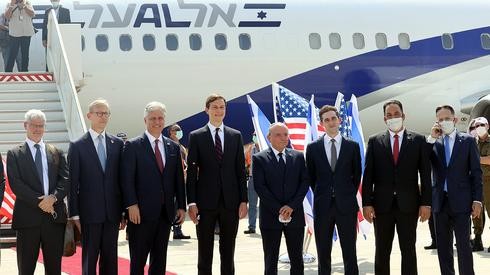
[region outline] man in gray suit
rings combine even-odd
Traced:
[[[29,110],[25,115],[24,127],[27,137],[25,142],[8,151],[7,156],[7,172],[11,188],[16,197],[16,201],[14,206],[12,227],[17,233],[17,262],[19,274],[34,274],[40,246],[43,251],[45,274],[61,274],[61,259],[63,252],[63,244],[66,219],[66,207],[63,201],[66,195],[68,186],[68,174],[66,162],[62,151],[50,144],[45,143],[43,139],[46,120],[45,114],[39,110]]]

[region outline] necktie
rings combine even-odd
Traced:
[[[164,166],[163,163],[161,152],[160,152],[158,144],[159,140],[157,138],[155,141],[155,155],[158,167],[160,172],[163,173]]]
[[[399,152],[399,137],[396,133],[394,136],[393,153],[394,164],[396,165],[398,160]]]
[[[98,139],[97,152],[98,157],[101,164],[102,169],[105,173],[106,159],[106,154],[104,144],[104,140],[103,135],[100,135],[96,138]]]
[[[223,157],[222,144],[221,139],[219,135],[219,132],[220,128],[216,128],[215,135],[215,150],[218,161],[221,162]]]
[[[283,158],[283,154],[281,151],[279,154],[278,152],[278,157],[279,157],[278,161],[279,167],[281,172],[284,173],[286,169],[286,165],[284,160]]]
[[[444,143],[445,155],[446,167],[450,166],[449,165],[450,160],[451,156],[451,151],[449,141],[449,137],[450,136],[446,135],[444,137]],[[444,185],[444,191],[447,192],[447,180],[446,178]]]
[[[43,189],[45,192],[44,188],[43,177],[43,169],[42,158],[39,144],[35,144],[34,147],[36,148],[35,159],[35,164],[39,179],[43,187]]]
[[[337,160],[337,150],[335,144],[335,139],[331,139],[331,154],[330,163],[332,172],[335,171],[336,164]]]

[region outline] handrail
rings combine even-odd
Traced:
[[[82,136],[87,130],[83,114],[81,109],[71,71],[60,28],[56,18],[55,10],[51,9],[48,19],[48,27],[47,63],[49,70],[53,72],[54,78],[62,106],[65,119],[70,140],[75,140]]]

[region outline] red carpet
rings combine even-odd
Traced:
[[[70,257],[62,257],[62,272],[69,274],[78,275],[82,273],[81,258],[81,248],[77,246],[77,253]],[[128,259],[123,258],[119,257],[118,260],[118,275],[129,275],[130,263]],[[42,252],[41,251],[38,261],[43,264]],[[177,275],[177,273],[173,273],[167,271],[165,275]],[[145,268],[145,273],[149,272],[148,271],[148,264]]]

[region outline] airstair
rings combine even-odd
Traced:
[[[24,114],[31,109],[40,109],[45,113],[47,118],[44,137],[45,142],[53,144],[67,153],[70,141],[77,139],[86,132],[84,117],[81,110],[77,95],[77,89],[82,81],[81,64],[80,25],[59,25],[52,9],[48,22],[48,31],[47,64],[50,72],[8,73],[0,73],[0,152],[5,162],[7,151],[26,140],[24,125]],[[15,196],[7,186],[4,201],[0,214],[0,244],[5,243],[15,242],[15,236],[10,229],[13,204]]]

